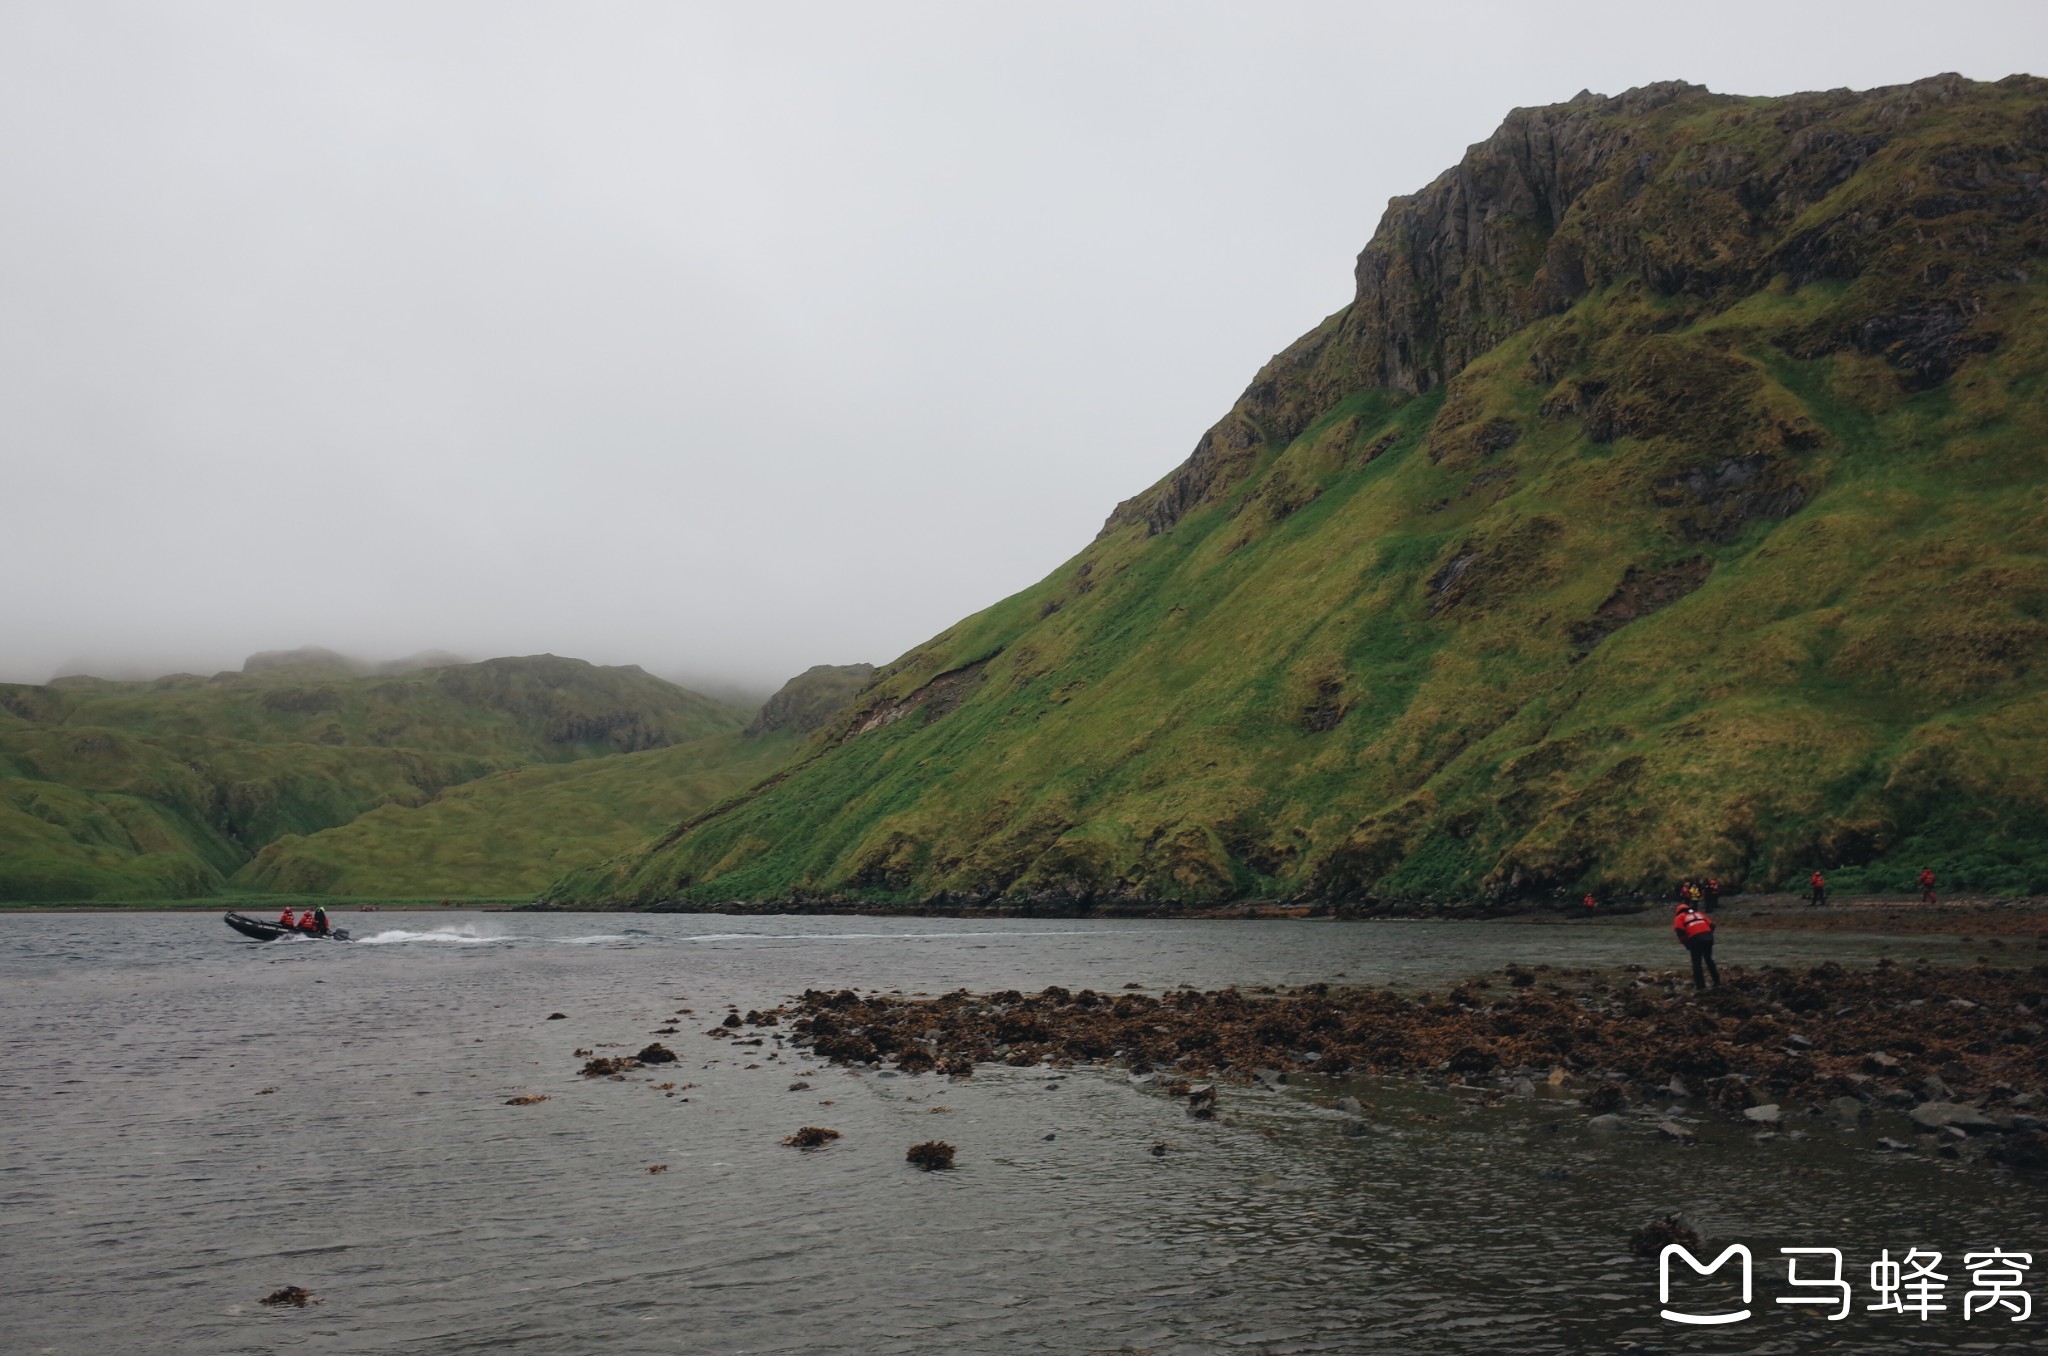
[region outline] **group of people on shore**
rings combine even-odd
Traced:
[[[1920,893],[1920,902],[1927,905],[1938,904],[1936,872],[1930,867],[1923,866],[1916,877]],[[1828,893],[1826,878],[1821,870],[1815,869],[1809,877],[1808,905],[1817,906],[1826,904]]]
[[[277,921],[280,927],[312,935],[323,936],[331,932],[325,906],[316,906],[295,917],[294,910],[287,904]]]
[[[1713,955],[1715,925],[1710,916],[1720,901],[1719,880],[1710,878],[1703,883],[1688,880],[1680,884],[1673,919],[1674,936],[1690,953],[1696,990],[1707,988],[1709,977],[1713,988],[1720,988],[1720,979]],[[1809,905],[1823,905],[1828,895],[1825,874],[1817,868],[1811,873],[1809,881]],[[1924,904],[1936,904],[1936,877],[1931,867],[1923,867],[1917,876]],[[1593,897],[1589,893],[1586,907],[1593,907]]]

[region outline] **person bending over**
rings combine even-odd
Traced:
[[[1706,914],[1693,907],[1682,905],[1674,915],[1674,934],[1691,955],[1694,983],[1697,991],[1707,988],[1707,976],[1711,976],[1713,988],[1719,988],[1721,982],[1713,956],[1714,924]]]

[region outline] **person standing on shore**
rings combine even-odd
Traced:
[[[1824,874],[1816,868],[1810,876],[1810,905],[1817,906],[1824,904],[1826,896],[1826,884]]]
[[[1716,910],[1720,901],[1720,886],[1717,878],[1709,878],[1705,887],[1703,905],[1704,911],[1710,914]]]
[[[1922,894],[1921,903],[1931,905],[1937,903],[1935,874],[1930,867],[1922,867],[1918,878]]]
[[[1691,957],[1695,990],[1704,990],[1707,986],[1707,976],[1711,975],[1713,988],[1719,989],[1721,982],[1713,956],[1714,924],[1706,914],[1688,905],[1681,905],[1674,915],[1674,935],[1687,949]]]

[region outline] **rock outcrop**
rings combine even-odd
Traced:
[[[872,664],[858,663],[846,665],[817,664],[789,681],[765,702],[743,732],[749,738],[780,731],[808,734],[820,728],[849,706],[872,678],[876,670]]]
[[[1780,277],[1792,284],[1859,281],[1858,294],[1796,339],[1807,355],[1844,348],[1884,357],[1911,388],[1940,383],[1966,357],[1998,342],[1984,315],[1988,293],[2031,276],[2026,256],[2039,252],[2048,192],[2039,161],[2048,144],[2048,115],[2037,108],[1981,142],[1929,147],[1923,133],[1950,113],[1970,122],[1982,88],[1952,73],[1889,89],[1805,94],[1765,101],[1716,94],[1682,82],[1655,83],[1610,99],[1583,92],[1566,104],[1514,110],[1495,133],[1419,194],[1395,199],[1355,266],[1356,292],[1349,305],[1271,360],[1184,464],[1160,484],[1116,507],[1102,533],[1139,521],[1158,533],[1238,483],[1266,449],[1284,447],[1350,393],[1371,386],[1418,394],[1446,384],[1476,358],[1535,321],[1562,314],[1587,294],[1627,281],[1670,303],[1657,322],[1671,328],[1721,312]],[[2016,75],[1999,86],[2038,97],[2043,82]]]

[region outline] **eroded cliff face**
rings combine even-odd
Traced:
[[[1988,350],[2000,336],[1982,320],[1989,291],[2028,278],[2027,258],[2040,252],[2048,189],[2039,167],[2048,142],[2048,110],[2013,118],[1991,115],[1975,83],[1945,74],[1902,87],[1748,100],[1676,81],[1510,113],[1497,132],[1419,194],[1394,199],[1356,266],[1351,303],[1271,360],[1177,470],[1109,515],[1103,536],[1131,522],[1166,532],[1197,505],[1222,498],[1271,451],[1285,446],[1352,392],[1375,386],[1419,395],[1453,380],[1475,359],[1536,321],[1564,313],[1589,293],[1626,281],[1659,302],[1655,325],[1674,330],[1722,312],[1780,279],[1794,288],[1829,281],[1857,285],[1785,345],[1806,358],[1846,348],[1886,358],[1908,389],[1938,385],[1967,355]],[[1568,335],[1538,362],[1569,367],[1580,338]],[[2048,83],[2018,75],[1998,87],[2037,95]]]
[[[743,732],[749,739],[776,732],[810,733],[827,723],[847,706],[874,676],[875,668],[869,663],[845,665],[816,665],[784,684],[759,710]]]
[[[2048,891],[2048,274],[2048,82],[2024,76],[1984,85],[1944,76],[1893,89],[1750,100],[1674,83],[1518,112],[1429,187],[1394,202],[1359,260],[1352,301],[1270,362],[1179,468],[1113,513],[1101,536],[1057,572],[886,664],[788,769],[653,846],[556,887],[559,899],[1108,908],[1246,900],[1466,900],[1652,886],[1693,871],[1756,885],[1801,878],[1816,865],[1875,883],[1930,863],[1958,885]]]

